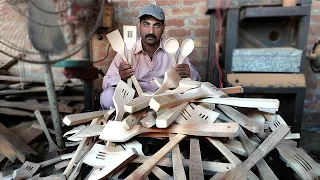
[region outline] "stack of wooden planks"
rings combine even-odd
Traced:
[[[294,174],[304,179],[314,179],[320,176],[320,166],[315,162],[300,148],[296,148],[297,143],[291,139],[299,139],[299,134],[290,132],[290,128],[277,112],[280,102],[276,99],[238,98],[229,96],[243,92],[241,87],[222,88],[220,89],[207,82],[199,82],[183,79],[174,85],[163,82],[160,86],[161,91],[153,94],[145,94],[134,98],[134,90],[123,82],[118,83],[114,96],[115,109],[66,115],[62,121],[68,126],[75,126],[75,128],[65,133],[68,143],[75,143],[77,147],[70,161],[64,164],[60,164],[58,168],[64,168],[63,173],[55,178],[64,179],[130,179],[135,180],[152,178],[165,179],[279,179],[280,174],[270,167],[265,158],[275,147],[279,153],[278,158],[284,161],[292,170],[285,176],[290,177]],[[85,165],[90,167],[91,171],[83,173],[80,168]],[[287,149],[291,149],[290,153]]]

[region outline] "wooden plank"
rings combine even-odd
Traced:
[[[278,129],[268,136],[268,137],[243,163],[239,165],[235,168],[230,171],[222,173],[218,173],[212,178],[210,179],[214,180],[226,178],[227,179],[235,179],[233,178],[240,179],[246,179],[248,171],[258,162],[266,156],[271,150],[275,148],[275,147],[288,133],[290,129],[287,126],[281,125],[277,128]]]
[[[113,13],[113,8],[110,6],[105,6],[103,12],[102,19],[103,25],[101,26],[106,27],[110,27],[111,29],[112,25]]]
[[[153,168],[157,163],[162,158],[175,146],[182,140],[186,137],[186,135],[178,134],[163,147],[149,159],[140,166],[125,179],[130,180],[139,180],[143,179],[150,173]]]
[[[160,180],[173,180],[173,178],[163,170],[157,166],[155,166],[152,171],[153,174]]]
[[[32,88],[23,90],[4,90],[0,91],[0,95],[10,95],[23,94],[32,93],[45,92],[47,91],[46,87],[34,87],[36,88]],[[61,91],[63,90],[59,87],[55,87],[55,91]]]
[[[172,157],[173,175],[175,180],[187,180],[185,172],[184,167],[182,160],[182,157],[181,157],[179,145],[176,145],[176,146],[172,148]],[[172,133],[170,136],[170,140],[172,140],[174,136]],[[202,167],[202,163],[201,161],[201,165]]]
[[[124,128],[124,129],[129,130],[133,128],[143,117],[148,110],[148,108],[144,108],[146,109],[143,109],[139,111],[133,113],[129,115],[121,121],[123,122],[121,123]]]
[[[195,138],[191,138],[190,141],[190,156],[189,179],[192,180],[204,180],[204,176],[203,172],[201,154],[199,140]]]
[[[3,70],[7,70],[9,69],[18,62],[18,60],[24,56],[25,55],[22,54],[18,55],[19,56],[13,58],[13,59],[6,63],[2,63],[1,61],[0,65],[0,69]]]
[[[0,107],[0,114],[12,115],[17,116],[25,116],[34,117],[34,114],[27,111],[19,110],[11,108],[6,108]]]
[[[44,103],[26,102],[28,101],[22,102],[13,102],[2,100],[0,100],[0,107],[18,108],[19,109],[31,110],[34,111],[34,110],[45,111],[49,112],[50,111],[50,107],[49,103]],[[68,113],[72,113],[74,109],[71,107],[59,106],[59,112]]]
[[[291,87],[306,87],[306,83],[304,74],[279,74],[271,73],[273,74],[259,73],[237,73],[235,74],[229,74],[227,75],[227,79],[228,83],[232,86],[253,87],[276,87],[280,88]]]
[[[15,128],[13,127],[8,129],[10,130],[15,134],[23,141],[28,144],[41,135],[43,132],[41,128],[39,128],[40,125],[35,121],[32,122],[27,124],[30,124],[27,126],[19,125],[23,127],[19,128]]]
[[[204,170],[210,172],[214,173],[217,172],[224,172],[234,168],[235,167],[237,167],[234,164],[228,163],[215,162],[207,161],[202,161],[202,165]],[[171,159],[172,158],[168,158],[164,157],[156,164],[159,166],[169,167],[173,167],[173,163]],[[133,163],[143,163],[152,157],[148,156],[140,156],[133,160]],[[190,161],[189,159],[183,159],[183,166],[185,167],[189,167]]]
[[[253,119],[249,118],[241,113],[235,109],[229,106],[222,105],[218,105],[219,108],[225,113],[234,121],[238,123],[242,126],[249,130],[250,131],[256,133],[260,132],[262,127],[261,126],[260,124],[256,123]]]
[[[146,128],[150,128],[154,126],[155,124],[156,126],[156,113],[155,111],[150,109],[146,114],[145,117],[143,117],[140,121],[141,125],[145,127]]]
[[[266,162],[262,159],[260,161],[256,163],[256,165],[259,171],[260,177],[264,180],[278,180],[278,179]],[[253,153],[256,148],[256,147],[247,136],[243,130],[241,129],[243,128],[239,128],[239,137],[242,143],[242,144],[248,155],[249,156]]]
[[[189,102],[186,102],[171,108],[166,111],[158,117],[157,116],[156,122],[156,126],[159,128],[167,128],[180,114],[180,113],[185,107],[188,103]]]
[[[24,77],[12,76],[0,75],[0,80],[5,81],[20,82],[20,81],[32,83],[45,83],[44,79],[36,78]],[[55,82],[60,83],[64,83],[64,81],[60,80],[61,81],[55,80]]]
[[[238,123],[215,123],[211,125],[207,124],[201,124],[193,125],[195,124],[172,125],[168,128],[164,129],[156,128],[145,128],[139,125],[137,125],[128,131],[122,127],[121,122],[113,121],[109,121],[104,128],[99,138],[103,140],[114,142],[123,142],[139,134],[149,132],[158,132],[177,133],[181,133],[191,135],[203,136],[220,137],[236,137],[238,134],[238,130],[239,126]],[[117,134],[117,136],[113,135]]]
[[[95,118],[102,117],[103,117],[103,115],[107,113],[110,114],[116,110],[114,109],[110,110],[107,110],[97,111],[82,113],[66,115],[63,119],[64,124],[68,125],[66,126],[71,126],[88,122]]]
[[[194,100],[194,102],[205,102],[217,104],[221,104],[225,105],[242,107],[253,108],[260,108],[277,109],[279,108],[280,102],[278,99],[272,99],[254,98],[234,98],[230,97],[228,98],[207,98],[198,100]]]
[[[0,137],[0,141],[2,142],[6,142],[6,143],[11,145],[15,152],[16,152],[22,155],[23,156],[17,156],[18,159],[22,162],[26,161],[25,160],[24,156],[31,154],[37,154],[37,152],[35,151],[26,144],[19,138],[2,124],[1,122],[0,125],[0,133],[1,131]],[[5,153],[3,148],[5,148],[5,145],[1,145],[0,148],[0,153],[1,151],[4,155]]]
[[[232,87],[220,88],[220,90],[221,90],[227,94],[236,94],[243,93],[243,88],[240,86],[234,86],[236,87]]]

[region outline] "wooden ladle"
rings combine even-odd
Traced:
[[[191,39],[186,39],[182,42],[181,49],[178,62],[176,63],[178,64],[182,64],[185,58],[193,51],[194,47],[194,41]]]
[[[179,46],[179,42],[174,38],[170,38],[166,40],[164,44],[164,49],[169,53],[171,57],[172,63],[174,66],[176,63],[176,58],[175,58],[177,50],[178,50]]]

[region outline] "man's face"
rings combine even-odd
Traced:
[[[147,17],[143,17],[143,19],[138,23],[138,27],[140,31],[140,35],[143,42],[149,45],[154,45],[158,43],[159,43],[161,36],[164,30],[165,26],[161,21],[151,16],[145,16]]]

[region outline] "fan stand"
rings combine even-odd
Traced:
[[[44,64],[44,70],[45,70],[44,74],[44,78],[47,91],[48,100],[49,100],[50,109],[54,126],[58,150],[63,150],[65,147],[65,145],[62,134],[63,134],[62,130],[62,126],[59,112],[58,107],[58,103],[57,103],[55,90],[52,72],[50,61],[48,56],[42,54],[42,58],[48,63]]]

